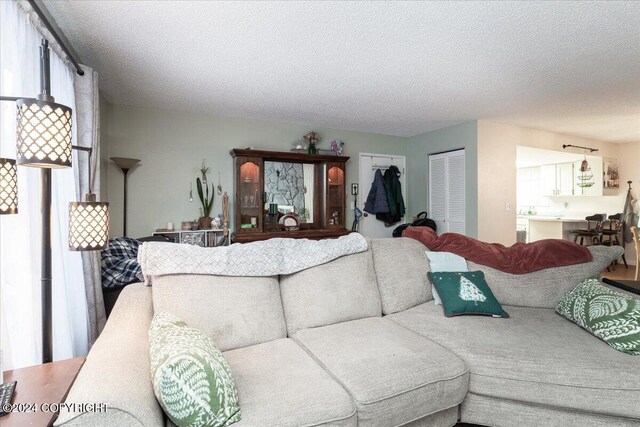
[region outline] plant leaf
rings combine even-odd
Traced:
[[[202,183],[199,177],[196,180],[197,186],[197,190],[200,200],[204,208],[204,199],[202,187]]]
[[[214,198],[213,187],[213,183],[212,185],[212,193],[210,201],[209,200],[208,210],[210,213],[213,204]]]

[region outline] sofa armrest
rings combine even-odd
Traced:
[[[127,286],[121,293],[102,333],[93,346],[66,399],[66,403],[81,404],[107,404],[106,412],[82,412],[77,408],[61,408],[60,415],[55,423],[56,426],[159,426],[164,425],[164,415],[154,395],[151,378],[149,356],[148,332],[153,315],[151,288],[141,283]]]

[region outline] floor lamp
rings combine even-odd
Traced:
[[[48,41],[44,38],[40,47],[40,84],[41,92],[36,98],[12,97],[0,96],[0,101],[15,101],[17,106],[16,125],[17,162],[3,157],[0,161],[0,214],[18,214],[17,175],[16,162],[18,166],[36,167],[41,169],[41,220],[42,226],[41,249],[42,348],[42,362],[53,362],[52,293],[51,212],[52,178],[51,169],[72,167],[72,150],[75,149],[91,153],[91,148],[72,145],[72,109],[56,102],[51,94],[49,48]],[[69,208],[69,249],[82,251],[103,249],[108,243],[108,203],[95,202],[95,195],[90,193],[84,196],[84,202],[71,202]]]
[[[123,219],[123,236],[126,237],[127,235],[127,182],[128,174],[129,170],[136,166],[140,161],[139,159],[118,157],[112,157],[110,158],[123,173],[124,175],[124,196]]]

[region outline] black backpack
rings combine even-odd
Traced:
[[[411,226],[428,227],[437,232],[437,227],[435,221],[429,218],[427,212],[423,211],[416,215],[416,219],[411,223],[403,224],[395,228],[392,234],[393,238],[402,237],[403,232],[407,227]]]

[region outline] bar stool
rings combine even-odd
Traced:
[[[624,224],[622,212],[614,215],[610,215],[608,218],[609,227],[603,227],[601,234],[602,234],[602,244],[604,245],[611,246],[615,245],[619,246],[623,246],[621,243],[621,239],[619,239],[618,235],[621,234],[624,228]],[[624,253],[622,255],[622,259],[626,268],[628,269],[628,265]],[[612,263],[617,263],[617,260]]]
[[[602,244],[602,232],[603,224],[605,220],[606,216],[605,214],[595,214],[584,218],[587,222],[587,229],[580,229],[572,230],[570,234],[575,234],[574,242],[578,244],[578,239],[580,239],[579,245],[584,245],[584,240],[586,236],[587,240],[587,245],[594,244]],[[590,239],[591,243],[588,243]]]

